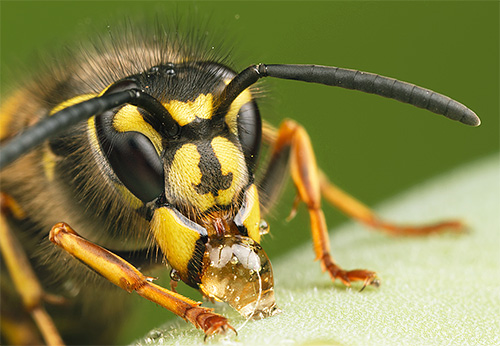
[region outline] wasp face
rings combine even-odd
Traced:
[[[165,143],[164,161],[165,175],[165,196],[168,201],[186,214],[203,218],[212,210],[230,216],[232,207],[237,204],[243,189],[248,186],[251,177],[247,167],[242,149],[238,141],[236,123],[212,119],[213,111],[213,98],[211,94],[205,95],[201,94],[194,101],[181,104],[177,101],[170,102],[165,106],[181,126],[179,138]]]
[[[109,111],[97,116],[90,128],[98,142],[117,183],[136,201],[138,206],[149,211],[151,233],[172,267],[178,272],[182,280],[194,287],[200,287],[206,295],[228,302],[245,315],[250,316],[252,311],[260,311],[254,316],[269,315],[275,308],[271,265],[259,244],[260,210],[257,187],[253,184],[254,168],[260,143],[261,131],[260,115],[249,91],[244,91],[223,114],[217,111],[223,89],[235,74],[224,66],[212,63],[185,63],[157,66],[144,73],[128,77],[108,88],[105,93],[136,87],[147,93],[161,105],[159,110],[144,106],[127,105],[117,110]],[[249,267],[219,263],[219,267],[209,266],[217,252],[232,255],[241,262],[251,257],[257,260]],[[220,287],[228,287],[232,292],[254,292],[245,299],[220,292]],[[230,276],[235,288],[225,282]],[[260,280],[248,280],[258,274]]]

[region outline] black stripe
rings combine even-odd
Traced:
[[[199,168],[202,175],[200,184],[194,186],[196,193],[203,195],[210,192],[215,197],[217,197],[219,190],[226,190],[231,186],[233,179],[233,173],[229,172],[227,175],[223,175],[220,162],[215,153],[210,142],[203,142],[196,145],[200,156]]]

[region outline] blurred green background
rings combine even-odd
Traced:
[[[241,69],[253,63],[310,63],[351,68],[377,73],[417,84],[445,94],[469,106],[482,118],[482,126],[472,128],[405,104],[368,94],[316,85],[287,81],[267,80],[260,84],[266,93],[260,103],[263,117],[277,126],[284,117],[292,118],[303,124],[311,136],[319,164],[337,184],[366,203],[371,205],[432,176],[498,151],[499,147],[499,2],[452,1],[440,2],[312,2],[244,2],[195,2],[53,1],[2,1],[1,5],[1,96],[5,97],[21,77],[26,78],[25,70],[37,70],[36,51],[59,51],[65,46],[82,40],[89,31],[106,36],[106,26],[126,17],[133,19],[138,15],[172,14],[186,17],[209,18],[210,26],[209,36],[217,43],[221,34],[228,36],[224,45],[232,50],[230,56],[236,68]],[[293,189],[289,186],[279,207],[268,219],[272,232],[262,243],[272,258],[310,239],[307,215],[301,207],[298,217],[289,223],[285,222],[293,199]],[[132,314],[124,330],[122,342],[129,341],[173,316],[148,302],[143,302],[134,295],[140,310]],[[345,221],[345,217],[331,208],[324,209],[330,227]],[[193,290],[183,288],[182,293],[199,298]]]

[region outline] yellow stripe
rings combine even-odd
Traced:
[[[201,156],[197,149],[196,145],[189,143],[182,146],[176,152],[168,173],[170,193],[176,198],[180,199],[202,212],[203,212],[217,205],[226,206],[232,204],[235,198],[247,181],[247,173],[246,166],[243,154],[233,143],[226,138],[218,136],[214,138],[211,143],[214,152],[221,166],[222,175],[233,174],[232,181],[228,189],[218,191],[218,196],[214,197],[212,193],[200,194],[196,191],[195,186],[201,184],[202,174],[199,167]]]
[[[163,253],[165,254],[169,264],[175,269],[180,272],[181,276],[186,277],[188,271],[187,266],[195,250],[196,242],[201,236],[199,232],[192,228],[198,226],[201,230],[201,226],[196,225],[184,217],[179,213],[167,207],[163,207],[155,210],[151,223],[152,232]]]
[[[84,95],[79,95],[70,99],[64,101],[53,108],[49,114],[49,116],[51,116],[57,112],[62,110],[63,109],[68,107],[88,100],[97,96],[96,94],[82,94]]]
[[[55,172],[56,160],[57,158],[53,153],[47,146],[43,152],[42,158],[42,162],[44,170],[45,175],[49,181],[53,181],[54,180]]]
[[[178,198],[184,200],[189,204],[201,211],[207,210],[215,205],[215,200],[212,194],[208,193],[203,195],[198,194],[193,186],[199,185],[201,182],[202,174],[198,166],[201,157],[197,149],[196,145],[189,143],[184,145],[176,151],[172,164],[169,170],[169,185],[172,194]]]
[[[237,117],[238,113],[243,105],[251,101],[252,100],[252,96],[249,90],[247,89],[241,93],[232,103],[229,110],[225,116],[225,120],[229,128],[233,134],[237,136],[238,134],[237,121]]]
[[[97,135],[97,131],[95,125],[95,116],[93,116],[88,119],[87,124],[87,131],[89,142],[94,154],[98,161],[105,161],[98,139]],[[130,192],[123,184],[119,183],[113,183],[114,186],[132,208],[137,209],[143,206],[143,202]]]
[[[130,105],[125,105],[120,109],[114,117],[113,122],[113,126],[116,131],[120,132],[135,131],[143,134],[150,139],[159,155],[163,152],[162,142],[162,138],[160,134],[148,123],[144,120],[136,106]]]
[[[260,220],[260,207],[257,188],[253,183],[247,191],[245,198],[246,198],[247,208],[249,208],[247,215],[243,216],[244,219],[243,224],[247,230],[249,237],[256,241],[256,242],[260,242],[260,226],[259,228]]]
[[[217,204],[222,205],[227,205],[232,204],[236,194],[241,190],[242,186],[246,181],[246,165],[243,154],[233,143],[226,138],[218,136],[214,138],[211,143],[214,152],[221,166],[222,175],[226,175],[231,172],[233,175],[233,179],[229,188],[225,190],[219,190],[219,195],[216,199]]]
[[[172,116],[175,121],[181,126],[191,123],[193,121],[197,118],[204,119],[209,119],[212,117],[213,109],[213,98],[212,94],[201,94],[193,101],[183,102],[175,100],[169,102],[164,104],[164,106]]]
[[[94,151],[102,158],[102,154],[100,146],[98,141],[97,132],[95,125],[95,117],[93,116],[89,118],[87,122],[88,130],[89,141]]]

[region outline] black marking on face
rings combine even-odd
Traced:
[[[233,173],[231,172],[225,175],[222,174],[221,165],[210,143],[206,142],[202,142],[197,145],[197,149],[201,157],[200,161],[198,165],[202,174],[201,183],[195,186],[196,192],[202,195],[210,193],[215,197],[219,195],[219,190],[225,190],[230,187],[233,179]]]

